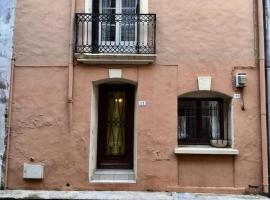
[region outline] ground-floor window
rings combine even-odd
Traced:
[[[220,98],[201,98],[183,97],[178,98],[178,141],[179,145],[206,145],[211,144],[215,141],[221,142],[225,141],[227,146],[228,138],[228,101],[224,99]]]

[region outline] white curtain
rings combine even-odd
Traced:
[[[210,113],[209,111],[210,117],[210,123],[212,135],[213,140],[214,139],[220,139],[221,134],[220,133],[220,126],[219,119],[220,121],[219,116],[220,116],[219,109],[219,105],[217,101],[210,101],[209,104]]]
[[[186,121],[186,116],[180,116],[179,127],[180,125],[179,130],[178,137],[179,139],[183,139],[187,138],[186,128],[186,124],[187,120]]]

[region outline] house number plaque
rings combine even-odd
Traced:
[[[138,102],[139,107],[145,107],[147,103],[146,102],[145,100],[142,100]]]
[[[237,93],[233,95],[234,99],[240,99],[241,98],[241,94],[240,94]]]

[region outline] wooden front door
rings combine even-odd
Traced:
[[[135,86],[128,84],[103,84],[99,86],[99,88],[98,129],[98,136],[97,159],[97,169],[133,169],[133,149],[134,127],[134,112],[135,90]]]

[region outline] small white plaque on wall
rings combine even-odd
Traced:
[[[241,94],[240,94],[237,93],[233,95],[234,99],[240,99],[241,98]]]
[[[201,90],[204,91],[210,91],[211,89],[211,78],[212,80],[211,76],[201,76],[199,77],[198,78],[198,87],[201,92]]]
[[[109,78],[122,78],[122,69],[109,69]]]
[[[26,179],[43,179],[44,170],[44,166],[40,164],[30,164],[24,163],[23,172],[23,178]]]
[[[147,103],[146,102],[145,100],[140,100],[138,103],[139,107],[145,107]]]

